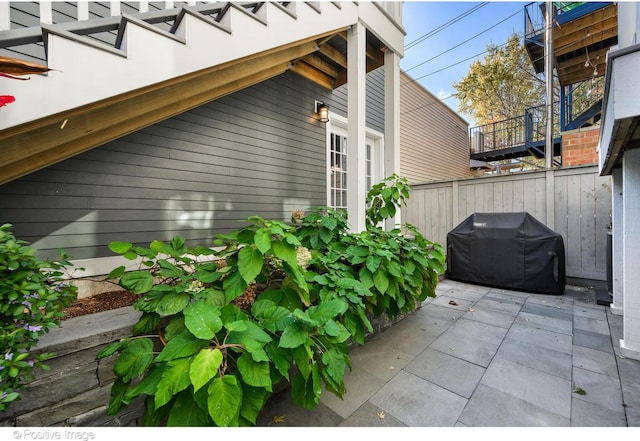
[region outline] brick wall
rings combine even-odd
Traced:
[[[562,162],[563,166],[591,165],[598,164],[598,155],[597,150],[599,139],[599,126],[593,127],[583,128],[568,132],[563,133],[562,138],[562,149],[563,155]]]

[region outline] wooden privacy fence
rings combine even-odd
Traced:
[[[450,181],[438,181],[414,185],[407,205],[402,210],[402,222],[414,225],[428,239],[446,246],[446,234],[472,213],[513,212],[526,211],[563,236],[566,253],[566,267],[567,277],[598,280],[606,280],[607,256],[607,235],[611,221],[611,194],[612,184],[610,176],[599,176],[597,166],[589,166],[536,171],[462,179]]]

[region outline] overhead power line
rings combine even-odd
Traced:
[[[489,2],[484,2],[474,7],[457,17],[442,25],[405,46],[405,50],[409,48],[413,47],[431,36],[479,9],[480,7],[484,6]],[[479,33],[457,45],[444,51],[441,53],[419,64],[408,69],[402,69],[405,73],[449,52],[470,41],[485,32],[491,29],[518,14],[521,11],[519,10],[499,22]],[[419,80],[443,71],[465,62],[483,55],[490,51],[486,50],[475,55],[456,62],[437,70],[401,83],[400,86],[404,86],[419,81]],[[439,104],[448,99],[455,97],[458,94],[454,93],[453,94],[418,107],[401,112],[402,115],[406,114]],[[572,45],[572,42],[566,44],[561,47],[556,47],[556,51]],[[506,47],[508,43],[503,43],[505,44],[492,46],[497,49]],[[535,63],[543,59],[544,56],[531,61]],[[518,34],[519,39],[523,39],[523,34]],[[525,43],[521,40],[521,44]]]
[[[440,72],[447,69],[455,66],[469,60],[487,53],[489,51],[485,49],[485,51],[463,60],[457,62],[436,71],[426,74],[422,76],[400,84],[402,86],[416,82],[420,79]],[[457,96],[458,95],[454,93],[441,99],[436,99],[436,101],[411,109],[410,109],[400,113],[403,115],[429,107],[437,105],[444,101]],[[556,48],[556,50],[560,50],[573,45],[573,41],[562,46]],[[544,57],[543,56],[531,61],[534,62],[541,61]],[[509,43],[505,43],[494,48],[500,48],[504,47]],[[519,35],[519,39],[523,37],[523,35]]]
[[[413,79],[413,80],[401,84],[401,86],[413,82],[417,81],[428,76],[433,75],[440,72],[460,64],[478,57],[488,52],[488,50],[479,53],[472,56],[451,64],[438,70],[434,71]],[[505,47],[508,43],[505,43],[499,46],[495,46],[495,48]]]
[[[467,43],[482,34],[492,29],[510,19],[521,12],[521,10],[517,10],[517,11],[500,21],[478,33],[457,45],[450,48],[438,54],[433,57],[418,64],[408,69],[403,70],[406,72],[410,71],[431,61],[459,47]]]
[[[430,37],[445,29],[460,20],[475,12],[486,5],[490,2],[482,2],[456,17],[441,25],[435,29],[425,34],[413,41],[407,44],[404,49],[407,50],[412,48],[424,41]]]

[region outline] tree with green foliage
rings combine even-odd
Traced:
[[[477,60],[471,64],[469,71],[461,81],[453,85],[459,102],[459,111],[473,117],[478,124],[484,124],[507,119],[524,114],[526,108],[540,105],[544,105],[546,96],[544,79],[536,73],[529,59],[525,48],[517,34],[514,33],[503,47],[492,44],[487,45],[487,53],[483,60]]]

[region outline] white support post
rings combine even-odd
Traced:
[[[400,57],[394,52],[387,48],[384,54],[385,81],[384,88],[384,112],[385,116],[384,157],[384,178],[388,177],[393,174],[400,175],[400,63]],[[401,222],[401,214],[399,209],[394,218],[386,220],[386,229],[389,230],[400,226]]]
[[[89,2],[78,2],[77,5],[77,10],[78,18],[77,16],[78,21],[88,20],[89,18]]]
[[[10,30],[10,2],[0,2],[0,31]]]
[[[366,63],[365,54],[366,28],[359,23],[354,25],[349,29],[347,39],[347,73],[348,115],[347,158],[347,201],[348,221],[352,232],[359,232],[365,230],[366,189],[365,184],[365,162],[366,152],[365,148],[366,138],[365,125],[366,103]]]
[[[111,1],[110,4],[110,15],[113,16],[120,16],[121,14],[121,5],[119,1]]]
[[[623,249],[623,263],[624,267],[623,282],[624,286],[632,289],[625,289],[623,303],[623,337],[620,341],[620,353],[625,357],[640,360],[640,291],[636,288],[640,286],[640,272],[637,267],[640,260],[640,150],[631,149],[624,152],[622,177],[624,198],[623,217],[624,244]]]
[[[624,278],[623,251],[624,247],[623,212],[623,192],[622,169],[617,168],[612,171],[612,180],[613,184],[612,193],[612,230],[613,234],[612,241],[612,278],[613,300],[610,309],[613,314],[619,315],[623,315],[624,295]]]
[[[52,11],[52,6],[51,1],[39,1],[39,6],[40,22],[43,24],[53,24]]]

